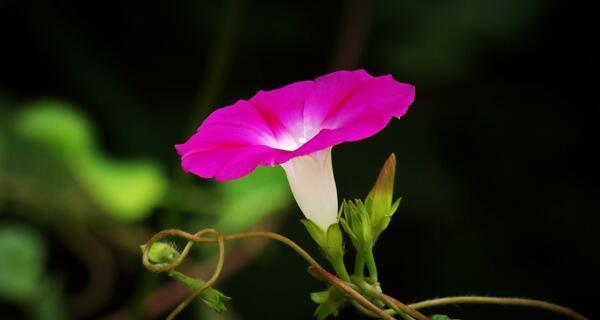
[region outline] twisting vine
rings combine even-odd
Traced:
[[[542,301],[529,299],[467,296],[433,299],[407,305],[384,293],[362,279],[353,277],[351,282],[343,281],[323,268],[310,254],[292,240],[280,234],[266,231],[254,231],[224,235],[217,229],[203,229],[193,234],[177,229],[168,229],[159,232],[149,239],[143,249],[143,265],[149,270],[155,272],[168,272],[178,267],[186,257],[194,244],[199,243],[218,243],[218,255],[216,267],[211,277],[204,284],[196,289],[168,315],[167,320],[173,319],[199,295],[205,290],[213,286],[218,279],[224,265],[225,241],[253,238],[267,238],[283,243],[293,250],[310,265],[308,270],[311,275],[334,286],[360,308],[365,310],[367,314],[386,320],[394,320],[393,315],[399,315],[408,320],[430,320],[427,316],[421,313],[417,309],[454,304],[490,304],[511,305],[533,307],[555,312],[577,320],[588,320],[586,317],[566,307]],[[166,263],[154,263],[150,261],[149,254],[152,245],[168,236],[182,237],[188,241],[179,256]],[[368,298],[379,300],[392,309],[382,309]]]

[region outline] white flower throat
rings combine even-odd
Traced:
[[[325,230],[332,224],[337,222],[337,215],[338,203],[336,186],[332,167],[331,148],[327,148],[307,155],[294,158],[282,164],[281,165],[285,171],[293,194],[301,210],[307,218],[315,223]]]

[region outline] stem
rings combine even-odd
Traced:
[[[341,259],[330,259],[331,264],[337,275],[343,280],[347,282],[351,281],[350,280],[350,276],[348,272],[344,263],[343,258]]]
[[[193,243],[207,243],[218,242],[218,239],[202,237],[207,231],[212,229],[204,229],[193,235],[189,233],[176,229],[167,229],[155,234],[146,244],[143,254],[143,263],[145,267],[151,271],[158,272],[168,271],[178,266],[188,253]],[[149,250],[152,244],[168,236],[178,236],[187,239],[188,242],[180,254],[179,258],[169,264],[154,264],[149,261],[148,256]],[[223,236],[223,241],[235,240],[249,238],[269,238],[285,244],[308,262],[312,266],[322,268],[320,264],[309,254],[292,240],[286,237],[276,233],[264,231],[251,231],[249,232],[237,233]]]
[[[364,276],[365,261],[364,256],[362,253],[357,251],[355,260],[354,269],[354,274],[356,277],[363,278]]]
[[[218,242],[219,246],[219,254],[217,266],[213,275],[202,287],[197,289],[187,298],[174,309],[167,319],[171,320],[196,298],[201,292],[215,283],[222,270],[224,255],[224,242],[230,240],[234,240],[257,237],[268,238],[278,241],[288,246],[306,260],[310,265],[309,270],[314,274],[318,274],[325,280],[336,287],[343,293],[362,306],[366,308],[374,314],[386,320],[393,320],[394,318],[385,311],[379,308],[343,281],[323,269],[319,263],[303,249],[290,239],[277,233],[256,231],[246,232],[223,236],[219,231],[212,229],[203,229],[195,234],[191,234],[177,229],[168,229],[155,234],[146,244],[143,253],[142,261],[145,267],[151,271],[158,272],[163,272],[172,270],[181,264],[189,252],[193,243],[205,243]],[[178,236],[187,239],[188,241],[178,258],[166,264],[154,264],[149,261],[148,253],[153,244],[168,236]],[[337,271],[350,278],[342,262]],[[212,238],[202,237],[208,233],[216,234],[216,238]],[[342,261],[340,258],[336,261]]]
[[[490,304],[505,305],[524,306],[537,308],[555,312],[577,320],[588,320],[586,317],[571,309],[555,304],[543,301],[530,299],[518,298],[485,297],[477,296],[458,296],[456,297],[451,297],[428,300],[412,304],[409,306],[415,309],[419,309],[452,304]]]
[[[355,283],[365,292],[369,295],[384,302],[403,318],[407,320],[413,320],[413,318],[420,320],[429,320],[429,318],[423,314],[411,307],[410,307],[394,298],[384,294],[376,288],[363,280],[358,278],[353,278],[354,283]]]
[[[366,257],[365,255],[367,267],[369,271],[369,278],[371,282],[371,283],[376,284],[378,281],[378,272],[373,253],[372,248],[366,252]]]
[[[491,304],[525,306],[543,309],[562,314],[576,320],[588,320],[586,317],[568,308],[559,305],[537,300],[517,298],[504,298],[469,296],[452,297],[428,300],[413,304],[407,306],[394,298],[385,294],[358,277],[353,280],[362,287],[358,287],[353,283],[344,281],[323,269],[307,252],[290,239],[277,233],[256,231],[240,233],[223,236],[220,231],[213,229],[204,229],[194,234],[175,229],[168,229],[155,234],[145,245],[142,261],[145,267],[151,271],[158,272],[170,271],[180,265],[189,252],[193,243],[212,243],[217,242],[219,246],[219,252],[217,265],[213,274],[204,286],[197,289],[172,312],[167,319],[171,320],[188,305],[204,290],[212,286],[217,280],[222,270],[224,261],[224,241],[258,237],[273,239],[285,244],[301,256],[310,264],[309,272],[334,286],[356,303],[367,309],[375,315],[387,320],[394,320],[389,310],[383,310],[362,295],[357,290],[361,289],[384,302],[400,315],[407,314],[419,320],[430,320],[426,316],[415,310],[418,309],[451,304]],[[152,244],[168,236],[179,236],[189,240],[179,257],[170,263],[154,264],[149,261],[148,254]],[[347,273],[342,261],[341,273]],[[204,237],[205,234],[212,234],[216,237]]]
[[[394,320],[394,318],[383,310],[379,308],[355,290],[345,282],[336,277],[332,274],[321,268],[313,266],[309,267],[309,273],[313,274],[326,281],[330,283],[337,288],[348,297],[357,302],[361,305],[374,313],[383,319],[388,320]]]

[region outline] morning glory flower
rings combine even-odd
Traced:
[[[398,82],[390,75],[374,77],[363,70],[334,72],[310,81],[302,81],[269,91],[260,91],[248,100],[240,100],[229,106],[218,109],[206,118],[192,137],[184,143],[175,146],[182,160],[183,169],[204,178],[214,178],[219,181],[235,179],[247,175],[258,166],[268,166],[281,165],[285,171],[294,196],[305,216],[324,230],[337,221],[338,201],[332,166],[331,150],[333,146],[346,142],[362,140],[379,132],[395,117],[403,116],[414,99],[415,90],[412,85]]]

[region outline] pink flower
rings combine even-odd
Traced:
[[[331,148],[340,143],[359,140],[372,136],[384,128],[392,118],[403,116],[414,99],[415,90],[412,85],[397,82],[390,75],[374,77],[363,70],[334,72],[311,81],[302,81],[269,91],[260,91],[249,100],[240,100],[232,105],[216,110],[202,123],[195,134],[187,142],[175,146],[182,159],[182,169],[204,178],[215,178],[220,181],[234,179],[247,175],[258,166],[273,166],[281,163],[286,173],[296,200],[305,215],[324,229],[337,221],[337,195],[331,162]]]

